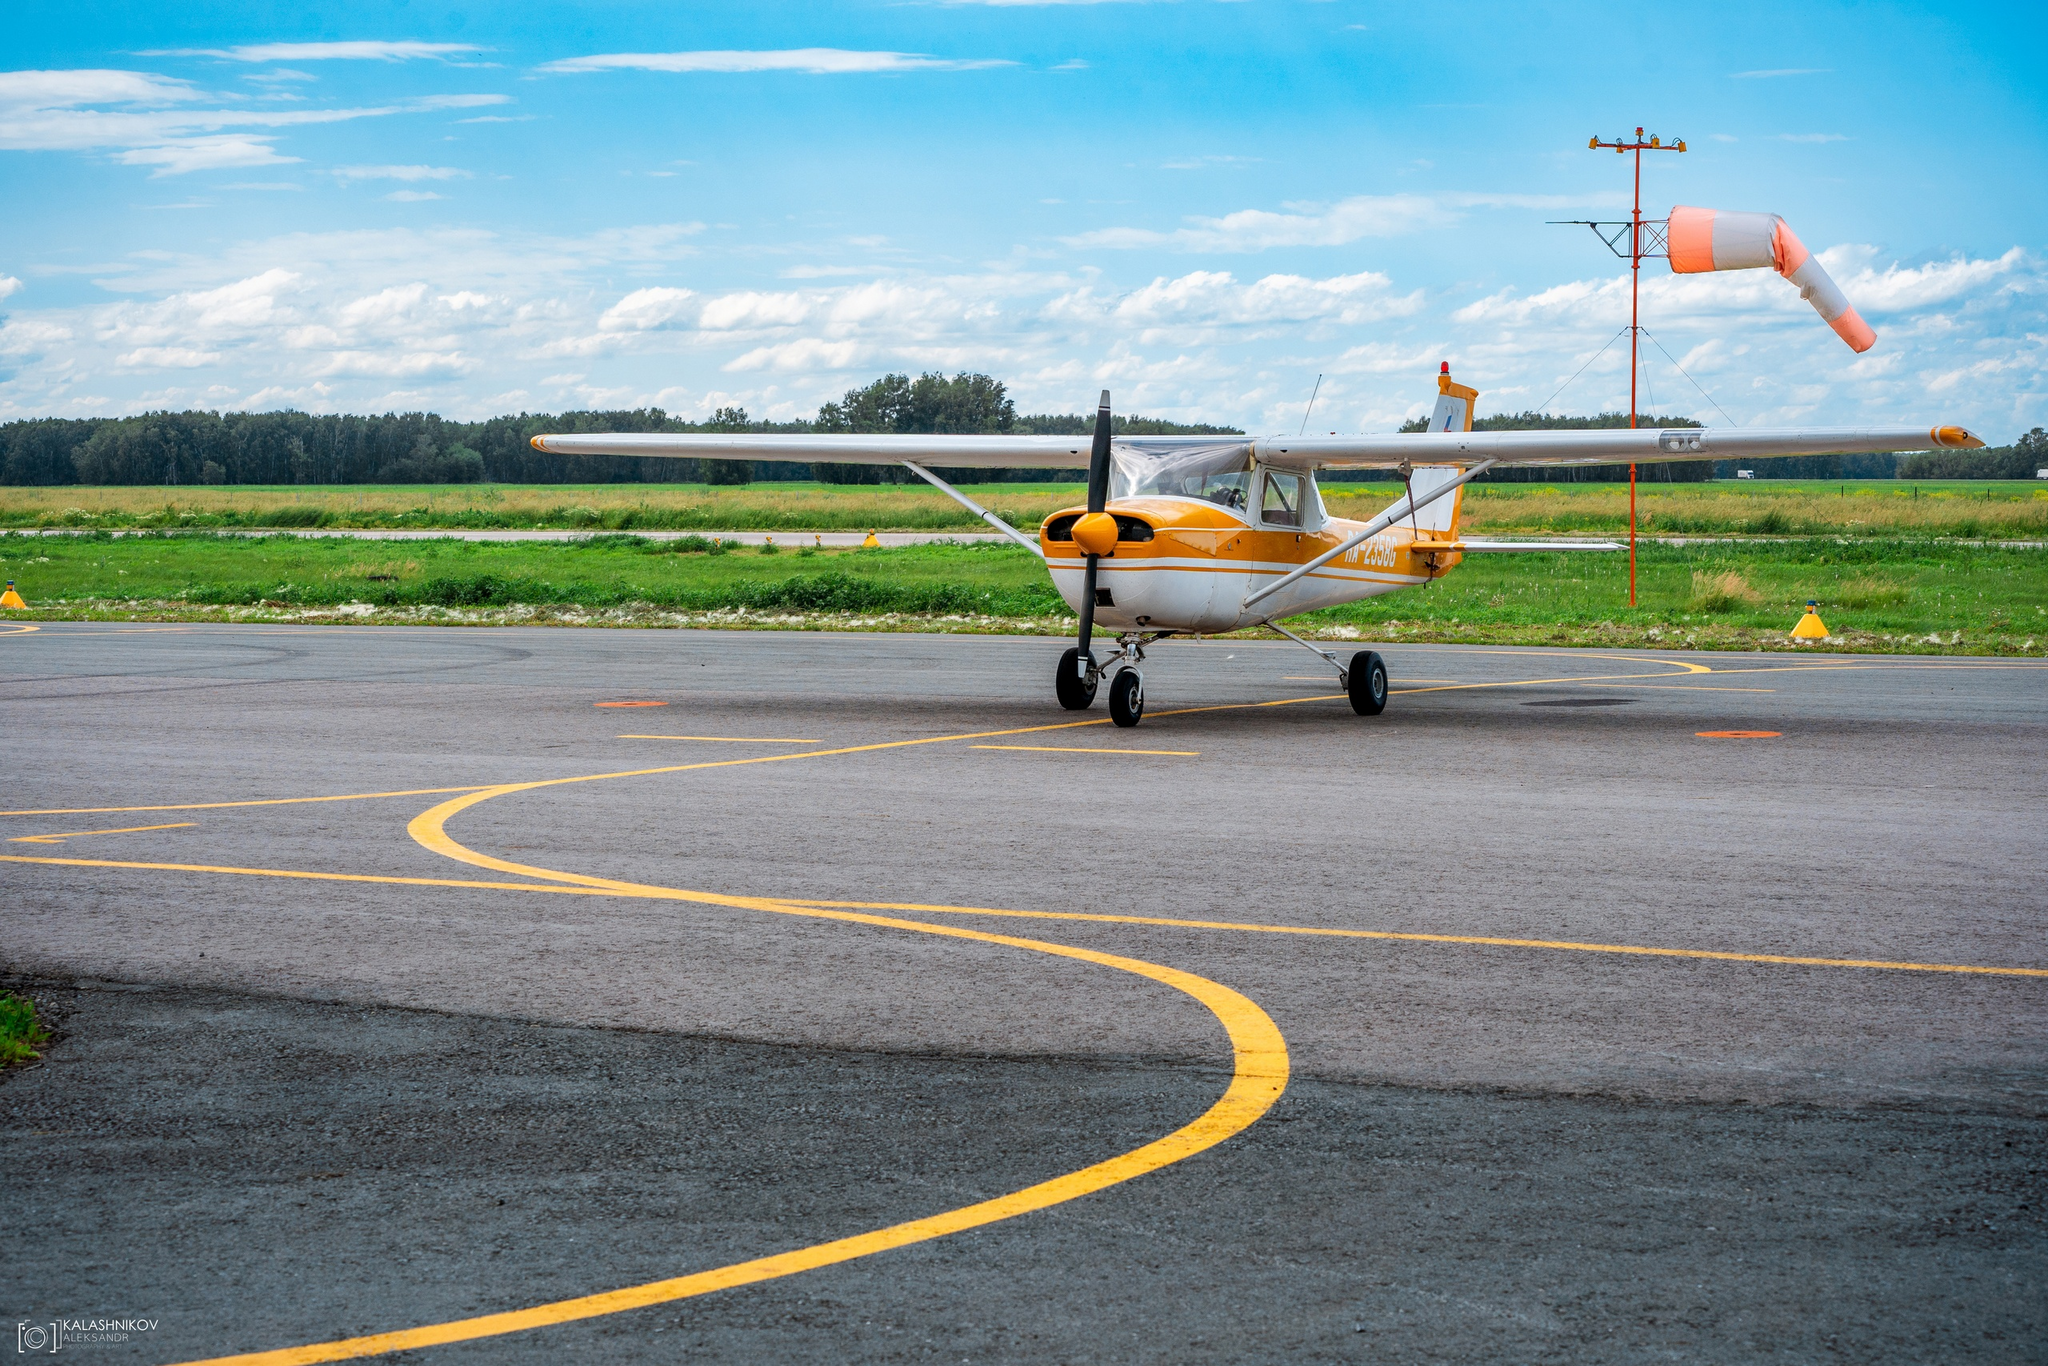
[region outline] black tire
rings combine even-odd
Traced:
[[[1383,660],[1376,652],[1362,651],[1354,655],[1347,670],[1349,697],[1355,712],[1363,716],[1376,716],[1384,710],[1388,697],[1389,683]]]
[[[1127,668],[1118,672],[1111,683],[1109,705],[1111,718],[1118,727],[1128,728],[1138,725],[1143,713],[1144,703],[1142,679],[1137,670]]]
[[[1085,677],[1077,666],[1082,657],[1080,650],[1076,647],[1067,649],[1061,657],[1056,675],[1056,695],[1063,708],[1073,711],[1086,710],[1091,706],[1096,694],[1097,680],[1093,669]]]

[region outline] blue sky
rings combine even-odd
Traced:
[[[346,6],[34,4],[10,12],[0,94],[0,417],[106,414],[169,407],[435,410],[451,416],[653,403],[692,417],[728,403],[787,418],[889,370],[982,370],[1006,379],[1024,410],[1080,411],[1107,385],[1120,409],[1293,431],[1318,374],[1317,430],[1385,430],[1428,405],[1439,359],[1482,390],[1481,410],[1626,406],[1626,313],[1626,270],[1586,231],[1544,220],[1625,215],[1629,162],[1585,143],[1642,126],[1690,150],[1645,157],[1645,213],[1682,203],[1782,213],[1878,331],[1877,348],[1857,358],[1769,271],[1682,277],[1644,266],[1645,408],[1741,423],[1964,420],[1998,441],[2048,419],[2048,246],[2041,10],[2017,5],[1726,5],[1675,11],[1653,30],[1628,6],[1317,3],[888,4],[751,6],[358,3]]]

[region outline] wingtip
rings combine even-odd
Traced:
[[[1986,443],[1978,436],[1962,426],[1947,425],[1931,429],[1931,438],[1937,447],[1953,449],[1976,449],[1985,447]]]
[[[542,435],[536,435],[530,438],[530,444],[534,449],[544,452],[548,449],[544,443],[545,439]]]

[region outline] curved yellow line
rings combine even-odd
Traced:
[[[41,629],[39,625],[24,623],[9,623],[7,629],[0,629],[0,635],[20,635],[35,632]]]
[[[852,911],[806,908],[764,898],[727,896],[603,879],[516,864],[477,853],[454,841],[444,829],[447,818],[483,800],[571,779],[502,785],[445,802],[411,821],[408,833],[427,848],[466,863],[589,887],[876,926],[1019,948],[1117,969],[1170,986],[1204,1004],[1224,1027],[1233,1051],[1233,1078],[1223,1095],[1196,1120],[1152,1142],[1103,1162],[989,1200],[857,1235],[666,1280],[501,1313],[373,1335],[192,1362],[184,1366],[273,1366],[342,1360],[494,1336],[636,1309],[795,1274],[962,1232],[1070,1201],[1184,1160],[1239,1133],[1266,1113],[1285,1089],[1290,1069],[1285,1039],[1265,1012],[1247,997],[1214,981],[1162,965],[1079,947]]]

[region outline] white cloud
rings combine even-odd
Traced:
[[[858,51],[830,48],[807,48],[782,50],[712,50],[657,53],[612,53],[565,59],[544,64],[537,70],[550,73],[584,73],[619,70],[634,70],[673,73],[717,73],[796,72],[812,74],[848,74],[943,70],[952,71],[1011,66],[1014,62],[991,59],[949,59],[892,51]]]
[[[93,104],[135,104],[158,105],[202,98],[187,82],[146,72],[106,69],[0,71],[0,107],[54,109]]]
[[[469,177],[472,173],[463,169],[425,165],[352,165],[334,168],[332,173],[342,182],[376,179],[385,179],[406,182],[415,182]]]
[[[856,341],[829,341],[818,338],[804,338],[794,341],[756,348],[728,362],[723,368],[728,373],[767,369],[782,371],[844,371],[864,362],[864,358],[872,353],[872,348]]]
[[[442,377],[462,374],[474,369],[477,363],[459,352],[418,351],[395,353],[380,351],[348,350],[333,353],[316,373],[322,377],[357,376],[388,378]]]
[[[708,330],[731,330],[795,325],[803,321],[812,307],[804,296],[793,292],[773,293],[743,291],[719,297],[706,304],[700,315],[699,326]]]
[[[0,275],[0,299],[5,299],[23,287],[22,281],[16,277],[9,275]]]
[[[644,331],[666,327],[683,317],[686,303],[695,296],[692,290],[669,287],[651,287],[633,291],[603,313],[597,324],[602,332]]]
[[[388,106],[326,109],[192,108],[202,98],[185,83],[148,73],[93,69],[0,73],[0,150],[63,151],[114,150],[117,162],[155,167],[156,177],[222,168],[280,164],[297,160],[275,150],[276,132],[224,132],[229,129],[278,129],[506,103],[508,96],[492,94],[426,96]]]
[[[1065,239],[1070,247],[1127,249],[1157,247],[1186,251],[1251,252],[1275,247],[1343,245],[1366,237],[1392,236],[1450,222],[1452,216],[1430,198],[1416,195],[1356,196],[1327,207],[1282,213],[1260,210],[1241,210],[1218,218],[1191,217],[1192,226],[1165,232],[1125,227],[1096,230]]]
[[[116,363],[124,367],[139,368],[192,368],[217,363],[221,358],[221,353],[186,347],[142,347],[117,357]]]
[[[1994,260],[1958,258],[1905,269],[1894,263],[1877,272],[1868,264],[1875,255],[1875,248],[1834,248],[1819,255],[1858,310],[1873,313],[1925,308],[1935,304],[1949,302],[2019,270],[2027,258],[2023,250],[2016,246]],[[1844,269],[1853,262],[1860,267],[1852,273]]]
[[[139,56],[206,56],[240,62],[257,63],[330,60],[374,60],[392,62],[481,52],[488,50],[472,44],[407,41],[343,41],[333,42],[257,44],[223,49],[175,49],[144,51]]]
[[[1242,286],[1229,272],[1198,271],[1172,279],[1163,277],[1118,298],[1105,298],[1092,285],[1060,296],[1047,305],[1047,316],[1095,326],[1106,322],[1141,329],[1140,340],[1155,340],[1171,332],[1180,340],[1210,339],[1215,328],[1291,326],[1310,323],[1356,324],[1415,313],[1423,305],[1422,291],[1393,295],[1388,277],[1372,271],[1317,279],[1296,275],[1270,275]]]
[[[1623,202],[1616,194],[1605,192],[1576,196],[1454,192],[1435,195],[1354,196],[1330,205],[1290,204],[1283,212],[1249,209],[1218,217],[1190,217],[1190,226],[1170,231],[1123,227],[1095,230],[1062,239],[1068,246],[1079,249],[1158,249],[1226,253],[1255,252],[1271,248],[1344,245],[1369,237],[1390,237],[1454,223],[1463,209],[1500,208],[1556,210],[1617,206]]]
[[[290,164],[300,162],[301,158],[281,155],[275,150],[273,137],[241,134],[220,134],[128,149],[116,155],[115,160],[123,164],[153,166],[152,178],[208,170]]]
[[[398,190],[380,196],[383,200],[391,202],[416,202],[441,200],[446,197],[438,193],[430,191]]]

